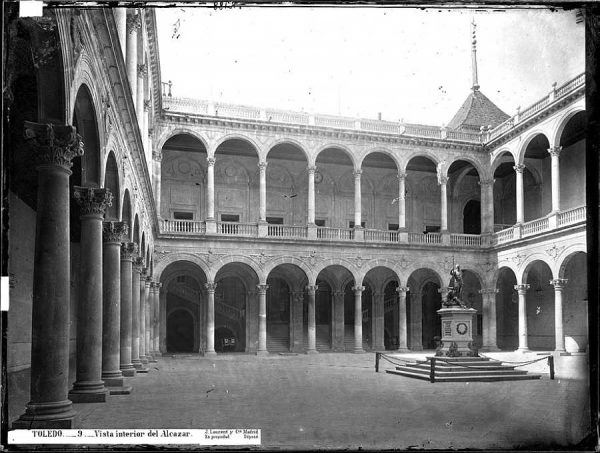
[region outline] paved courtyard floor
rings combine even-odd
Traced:
[[[262,447],[273,449],[398,449],[483,448],[488,449],[565,447],[579,443],[589,432],[589,412],[586,356],[557,357],[557,378],[551,381],[544,361],[529,368],[544,373],[541,380],[497,382],[432,383],[384,373],[392,364],[382,360],[380,373],[374,372],[374,354],[342,354],[325,353],[314,355],[271,355],[264,357],[244,355],[225,355],[205,359],[196,355],[163,357],[150,366],[150,374],[127,379],[134,389],[131,395],[109,397],[106,403],[76,404],[79,428],[262,428]],[[523,354],[500,353],[488,355],[508,359],[526,360]],[[416,359],[426,354],[402,354],[404,358]],[[13,411],[12,420],[22,412],[20,408]],[[533,353],[526,358],[537,358]]]

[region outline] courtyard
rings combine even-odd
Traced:
[[[494,382],[431,383],[384,373],[394,365],[382,359],[379,374],[374,371],[374,354],[324,354],[272,355],[263,357],[237,354],[223,354],[209,359],[193,354],[158,357],[158,363],[149,364],[150,373],[127,379],[134,389],[131,395],[110,396],[106,403],[76,404],[77,428],[262,428],[262,448],[275,449],[446,449],[483,448],[487,449],[575,447],[589,432],[589,411],[586,355],[556,356],[556,380],[550,380],[546,361],[537,362],[525,369],[542,374],[541,380]],[[509,361],[533,360],[541,356],[536,352],[524,353],[500,352],[487,355]],[[12,392],[10,401],[11,421],[18,416],[27,400],[25,395]],[[432,353],[394,354],[390,357],[416,360]]]

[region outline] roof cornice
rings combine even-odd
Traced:
[[[153,91],[153,103],[154,111],[158,116],[162,110],[162,100],[161,91],[162,87],[159,49],[157,37],[157,31],[155,11],[154,8],[146,8],[145,18],[149,56],[149,66],[152,79]]]

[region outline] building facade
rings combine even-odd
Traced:
[[[31,398],[24,413],[15,414],[15,427],[73,426],[73,402],[104,402],[108,392],[128,393],[125,377],[143,375],[157,355],[175,353],[302,353],[384,350],[415,351],[434,349],[441,328],[436,312],[448,290],[451,269],[459,263],[464,273],[464,300],[478,312],[473,328],[477,347],[484,350],[541,350],[562,353],[587,351],[587,296],[585,162],[585,78],[583,74],[548,88],[548,95],[510,117],[481,92],[476,76],[465,103],[445,127],[301,113],[172,97],[171,86],[162,82],[153,9],[45,9],[42,18],[21,18],[10,8],[5,42],[7,98],[5,148],[9,150],[9,274],[11,278],[8,344],[9,389],[29,382]]]

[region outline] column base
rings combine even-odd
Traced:
[[[126,395],[131,394],[132,390],[133,390],[132,386],[122,385],[120,386],[111,386],[109,387],[109,391],[110,395]]]
[[[411,352],[409,351],[411,350],[406,347],[400,347],[396,349],[397,352],[401,352],[404,353]]]
[[[141,367],[141,368],[134,370],[136,371],[136,375],[139,374],[145,374],[149,373],[149,369],[145,367]]]
[[[153,357],[149,359],[149,363],[157,363],[157,359],[154,357]]]
[[[212,350],[213,351],[205,351],[204,356],[211,356],[213,357],[217,355],[216,351]]]
[[[500,350],[501,349],[494,345],[490,346],[484,346],[479,350],[482,352],[499,352]]]
[[[265,356],[269,355],[269,352],[266,350],[260,350],[256,352],[256,355],[259,356]]]
[[[518,352],[525,353],[530,352],[529,348],[519,348],[515,351]]]
[[[135,368],[133,369],[122,370],[122,373],[124,377],[135,377],[136,375],[137,370]]]
[[[308,350],[307,349],[306,354],[318,354],[319,352],[315,349],[310,349],[312,350]]]
[[[12,423],[12,429],[71,429],[75,427],[75,419],[77,414],[73,409],[71,400],[64,400],[66,401],[39,403],[28,403],[25,413],[19,419]]]
[[[384,354],[386,350],[384,345],[380,345],[373,347],[372,350],[378,352],[384,352]]]
[[[143,357],[145,358],[140,358],[140,360],[143,365],[148,364],[149,361],[147,357]]]
[[[86,391],[74,389],[69,392],[69,399],[74,403],[102,403],[106,402],[109,390],[107,388],[103,388],[103,390]]]
[[[123,386],[124,381],[124,377],[109,378],[105,378],[103,375],[103,380],[105,384],[106,387],[119,387]]]
[[[354,348],[352,352],[357,354],[361,354],[367,352],[362,348]]]

